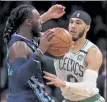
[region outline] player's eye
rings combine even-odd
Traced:
[[[76,24],[80,25],[82,23],[80,22],[76,22]]]
[[[72,21],[68,22],[72,24],[74,22]]]

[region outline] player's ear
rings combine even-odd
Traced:
[[[88,26],[86,28],[88,32],[90,29],[90,25],[86,25]]]
[[[30,19],[26,19],[25,22],[29,27],[33,24],[32,23]]]

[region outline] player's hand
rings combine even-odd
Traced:
[[[58,78],[54,75],[48,72],[45,72],[44,70],[44,72],[45,76],[43,77],[51,82],[46,83],[48,84],[46,85],[55,85],[57,87],[65,87],[66,85],[66,83]]]
[[[40,43],[39,48],[45,53],[50,45],[57,43],[56,41],[52,42],[53,41],[49,41],[51,37],[55,34],[53,29],[48,29],[50,30],[45,31],[43,35],[40,39]]]
[[[72,41],[71,48],[72,49],[73,49],[75,45],[74,41]]]
[[[65,13],[65,7],[61,5],[57,4],[55,5],[54,5],[47,11],[49,16],[50,16],[51,19],[56,18],[62,17]]]

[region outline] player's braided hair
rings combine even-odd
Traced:
[[[25,4],[26,5],[22,5],[15,8],[11,11],[10,15],[7,20],[6,23],[4,31],[3,38],[5,43],[8,44],[9,40],[10,42],[11,36],[14,32],[16,32],[19,27],[27,18],[32,16],[32,10],[35,9],[33,6]]]

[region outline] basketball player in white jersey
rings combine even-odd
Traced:
[[[62,94],[63,95],[65,99],[64,102],[105,102],[104,98],[103,98],[99,95],[99,91],[97,87],[96,86],[96,81],[98,76],[98,72],[100,67],[102,63],[102,54],[97,46],[88,40],[86,38],[87,32],[89,31],[91,22],[91,18],[88,13],[87,13],[83,11],[75,11],[72,15],[70,20],[69,22],[69,26],[68,28],[74,42],[74,47],[70,49],[68,53],[61,59],[55,59],[54,62],[55,67],[57,76],[47,72],[44,72],[45,74],[44,78],[49,80],[50,82],[46,83],[49,85],[54,85],[61,88]]]

